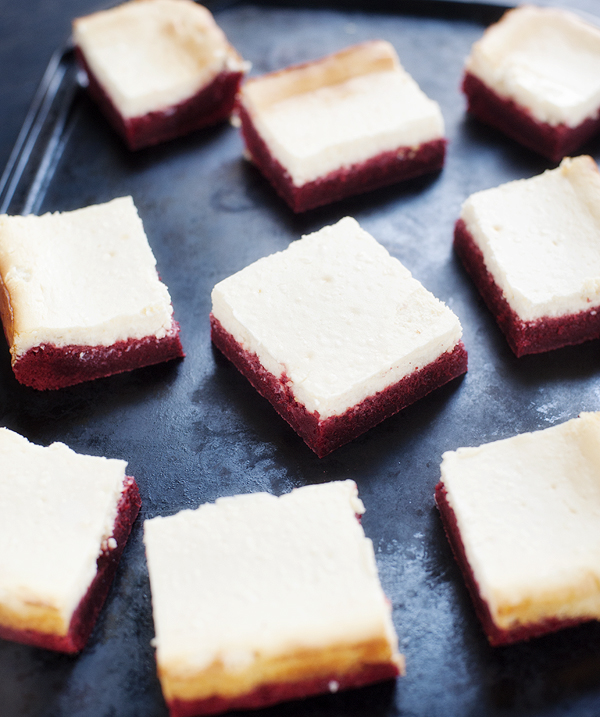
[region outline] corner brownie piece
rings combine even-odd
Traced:
[[[351,47],[316,61],[292,67],[246,81],[240,91],[238,111],[243,135],[250,158],[294,211],[299,212],[337,200],[441,169],[445,155],[444,125],[439,106],[425,95],[400,64],[394,48],[385,41],[371,41]]]
[[[285,251],[266,257],[217,284],[212,293],[211,336],[214,343],[320,457],[337,448],[408,405],[467,370],[467,355],[461,340],[462,328],[456,315],[409,274],[408,270],[350,217],[292,243]]]
[[[73,36],[78,60],[88,77],[88,90],[111,124],[132,150],[163,142],[226,119],[231,113],[240,82],[248,67],[231,45],[209,11],[191,0],[133,0],[122,5],[73,20]]]
[[[475,448],[461,448],[443,455],[440,483],[436,486],[436,499],[451,546],[463,573],[479,618],[492,645],[501,645],[537,636],[586,621],[600,619],[600,413],[582,413],[580,417],[541,431],[519,435]]]
[[[5,428],[0,428],[0,570],[0,637],[39,647],[72,653],[84,647],[107,595],[132,526],[141,504],[138,488],[134,479],[125,475],[126,461],[77,454],[62,443],[55,443],[46,448],[32,444],[25,438]]]
[[[35,216],[0,216],[0,314],[11,353],[13,370],[18,381],[39,390],[55,389],[180,357],[183,353],[168,291],[157,275],[156,264],[131,196],[73,211]]]
[[[589,156],[566,158],[557,168],[530,179],[513,181],[495,188],[475,193],[465,201],[455,229],[455,249],[517,356],[542,352],[600,337],[600,176],[596,164]]]
[[[380,587],[372,544],[356,518],[365,511],[354,482],[349,480],[303,487],[280,497],[262,493],[226,497],[170,517],[158,517],[144,522],[144,533],[151,588],[158,673],[171,717],[212,714],[232,709],[252,709],[287,700],[393,678],[405,670],[403,658],[398,652],[390,605]]]
[[[507,12],[499,22],[491,26],[474,46],[465,66],[463,89],[468,99],[468,111],[482,121],[500,130],[513,139],[555,162],[574,152],[600,129],[600,29],[563,10],[526,5]]]

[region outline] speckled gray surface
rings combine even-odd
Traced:
[[[462,202],[473,191],[543,171],[547,162],[467,118],[459,88],[462,63],[473,41],[481,35],[486,12],[439,17],[235,4],[216,13],[218,21],[257,74],[371,38],[388,38],[425,92],[441,103],[450,144],[445,169],[439,174],[294,217],[257,172],[242,159],[242,143],[235,128],[224,126],[133,155],[126,151],[82,92],[76,92],[55,168],[42,169],[41,192],[31,199],[35,211],[66,210],[131,193],[142,217],[162,278],[170,288],[187,359],[44,395],[19,386],[13,378],[5,343],[0,342],[0,423],[43,445],[59,439],[80,452],[124,458],[139,484],[144,504],[106,605],[86,650],[73,658],[0,641],[0,716],[7,717],[162,717],[167,715],[154,669],[150,597],[142,540],[142,519],[237,493],[264,490],[279,494],[299,485],[351,477],[356,480],[367,509],[362,525],[374,542],[382,583],[393,604],[395,622],[407,663],[407,676],[397,682],[262,710],[261,715],[309,717],[415,717],[499,715],[590,716],[600,714],[600,626],[592,624],[517,646],[493,649],[487,645],[448,547],[432,498],[442,452],[553,425],[586,410],[600,410],[600,346],[598,342],[516,360],[451,250],[452,230]],[[232,272],[350,213],[462,319],[470,372],[320,461],[210,344],[208,317],[212,285]],[[33,183],[33,175],[24,175],[9,210],[16,212]],[[584,149],[599,159],[599,141]],[[63,58],[69,84],[72,57]],[[42,158],[35,150],[32,167]]]

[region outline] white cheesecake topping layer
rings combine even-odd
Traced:
[[[460,448],[456,451],[444,453],[441,467],[442,481],[448,493],[448,501],[455,514],[468,561],[479,587],[480,594],[487,603],[496,624],[504,629],[549,618],[600,618],[600,413],[583,413],[580,417],[541,431],[521,435],[474,448]]]
[[[304,652],[382,639],[390,645],[389,659],[400,661],[389,605],[379,583],[373,547],[355,516],[365,511],[354,482],[350,480],[302,487],[280,497],[262,493],[226,497],[170,517],[158,517],[144,522],[144,535],[150,578],[159,670],[184,675],[206,670],[237,675],[243,686],[243,676],[258,660],[300,658]]]
[[[486,266],[511,307],[523,321],[574,314],[600,306],[600,176],[596,163],[589,157],[583,156],[573,159],[565,158],[559,167],[531,179],[519,180],[473,194],[463,205],[461,216],[483,254]]]
[[[263,367],[277,378],[285,376],[296,400],[323,419],[344,413],[348,409],[430,363],[456,346],[462,334],[460,322],[453,312],[424,288],[398,260],[394,258],[352,218],[347,218],[294,242],[285,250],[260,260],[216,285],[212,292],[213,315],[245,350],[257,355]]]
[[[501,96],[511,98],[518,104],[527,108],[535,119],[555,126],[561,123],[573,128],[589,117],[597,117],[600,106],[600,29],[583,21],[574,14],[560,10],[526,5],[506,13],[498,23],[490,27],[473,47],[465,68]]]
[[[135,0],[114,8],[77,19],[73,24],[74,43],[80,48],[91,70],[124,118],[136,117],[171,107],[193,96],[224,70],[244,71],[248,68],[231,46],[207,9],[189,0]]]
[[[406,71],[401,67],[394,49],[388,42],[378,41],[353,47],[319,61],[250,80],[244,86],[241,93],[242,103],[250,113],[253,123],[272,154],[288,172],[295,186],[301,186],[340,168],[364,161],[381,153],[406,147],[415,148],[425,142],[442,138],[444,134],[444,123],[438,104],[426,96]]]
[[[55,443],[48,447],[34,445],[25,438],[5,428],[0,428],[0,545],[0,608],[16,614],[27,613],[33,608],[46,609],[59,615],[63,622],[63,635],[67,632],[72,615],[96,574],[96,560],[112,535],[125,477],[126,461],[77,454],[62,443]]]
[[[108,346],[118,341],[152,336],[163,338],[172,327],[172,306],[167,288],[158,278],[155,261],[131,196],[73,211],[39,216],[0,216],[0,285],[4,285],[6,304],[3,320],[14,360],[34,346],[50,344],[60,347],[71,345]]]

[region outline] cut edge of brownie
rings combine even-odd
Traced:
[[[296,401],[285,375],[278,378],[265,369],[256,355],[245,350],[211,313],[211,338],[214,344],[249,381],[256,390],[271,403],[279,414],[320,458],[354,439],[387,418],[467,371],[467,353],[462,341],[430,363],[373,395],[366,398],[343,413],[321,420],[317,412],[308,412],[304,405]]]
[[[5,625],[0,625],[0,638],[41,648],[75,654],[83,649],[95,625],[98,616],[106,599],[117,569],[120,559],[141,506],[141,500],[137,483],[133,477],[125,476],[122,493],[117,508],[117,513],[111,537],[116,541],[116,547],[111,550],[103,550],[97,560],[97,572],[86,593],[79,603],[72,616],[67,634],[65,636],[24,629],[15,629]]]
[[[135,117],[127,118],[122,116],[110,97],[91,70],[80,48],[76,47],[75,52],[78,63],[87,75],[89,94],[98,105],[113,128],[122,138],[130,150],[137,150],[171,140],[225,120],[230,116],[234,107],[236,95],[245,72],[244,70],[229,71],[224,69],[194,95],[173,106]]]
[[[402,147],[381,153],[364,161],[340,168],[300,186],[296,186],[288,172],[271,153],[266,143],[257,130],[248,110],[239,102],[236,110],[241,123],[241,132],[252,161],[272,185],[278,194],[296,214],[352,196],[370,191],[441,170],[444,165],[447,141],[444,137],[423,143],[416,147]]]
[[[176,698],[167,701],[170,717],[193,717],[197,715],[209,715],[237,709],[257,709],[278,703],[362,686],[396,678],[400,673],[398,665],[389,662],[385,663],[362,664],[359,670],[340,674],[334,673],[326,677],[313,678],[296,682],[284,682],[263,684],[242,695],[231,697],[213,696],[201,699],[184,700]]]
[[[514,627],[509,629],[500,628],[494,621],[487,603],[481,595],[477,581],[469,563],[458,525],[455,513],[447,498],[447,490],[441,480],[435,487],[435,499],[441,518],[444,530],[451,547],[455,559],[461,571],[474,606],[475,612],[482,625],[489,642],[494,647],[507,645],[537,637],[569,627],[591,621],[591,618],[548,618],[538,622],[525,624],[518,624]]]
[[[507,302],[502,291],[487,268],[481,251],[464,221],[460,219],[456,222],[454,234],[454,248],[465,268],[505,336],[510,347],[518,358],[528,354],[541,353],[571,345],[576,345],[589,340],[600,338],[600,307],[593,307],[588,310],[559,317],[545,317],[531,321],[523,321]]]
[[[53,390],[175,359],[185,357],[179,336],[179,325],[174,319],[170,329],[164,338],[148,337],[119,341],[109,346],[97,346],[73,345],[62,347],[46,344],[31,348],[13,361],[13,369],[15,376],[20,383],[38,390]]]
[[[468,112],[481,121],[499,130],[512,139],[556,163],[575,152],[589,139],[600,131],[600,107],[595,117],[589,117],[575,127],[570,127],[564,124],[552,125],[535,119],[527,108],[516,103],[513,99],[500,96],[480,79],[467,71],[463,78],[462,89],[468,100]]]

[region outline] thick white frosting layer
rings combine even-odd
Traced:
[[[512,308],[523,321],[573,314],[600,306],[600,176],[596,163],[589,157],[583,156],[573,159],[565,158],[559,167],[531,179],[519,180],[473,194],[463,205],[461,216],[483,254],[486,266]]]
[[[310,412],[318,412],[321,419],[344,413],[347,409],[428,364],[455,347],[463,331],[454,313],[424,288],[402,264],[351,218],[347,217],[337,223],[292,243],[286,250],[262,259],[216,285],[212,292],[213,314],[245,350],[257,355],[263,367],[278,378],[285,373],[294,396]]]
[[[172,326],[172,306],[167,288],[158,278],[155,261],[131,196],[69,212],[32,216],[0,216],[0,284],[4,285],[9,303],[4,319],[13,360],[37,345],[51,344],[61,347],[69,345],[108,346],[120,340],[139,339],[148,336],[164,337]]]
[[[297,187],[340,168],[364,161],[381,153],[404,147],[416,148],[422,143],[442,138],[444,134],[444,124],[439,105],[427,97],[401,66],[393,47],[386,42],[379,41],[356,46],[319,61],[248,81],[242,89],[241,100],[252,117],[252,121],[273,155],[288,172]]]
[[[144,538],[149,568],[159,670],[184,675],[214,668],[241,677],[258,659],[283,659],[309,651],[383,638],[390,644],[390,654],[399,659],[390,609],[380,585],[371,541],[367,539],[355,515],[365,512],[353,480],[303,487],[281,497],[260,493],[220,498],[214,504],[204,504],[196,510],[185,510],[172,517],[158,517],[144,522]]]
[[[527,108],[536,119],[554,126],[562,123],[573,128],[587,118],[597,116],[600,106],[600,29],[583,21],[574,14],[561,10],[526,5],[506,13],[498,24],[492,25],[474,45],[466,64],[466,70],[479,78],[499,95],[513,99],[516,103]]]
[[[542,431],[528,433],[475,448],[460,448],[456,451],[444,453],[441,467],[442,481],[448,493],[448,502],[454,511],[467,557],[482,595],[488,604],[494,621],[504,629],[549,618],[600,618],[600,413],[583,413],[580,417]]]
[[[18,614],[25,613],[32,607],[46,608],[59,614],[63,621],[65,635],[72,615],[96,574],[96,560],[112,535],[125,475],[126,461],[77,454],[62,443],[55,443],[47,448],[32,444],[25,438],[5,428],[0,428],[0,587],[0,607]]]
[[[73,24],[73,41],[82,51],[91,70],[123,116],[127,118],[140,116],[176,105],[194,95],[224,70],[246,70],[247,66],[233,49],[207,9],[189,0],[133,0],[117,7],[77,19]]]

